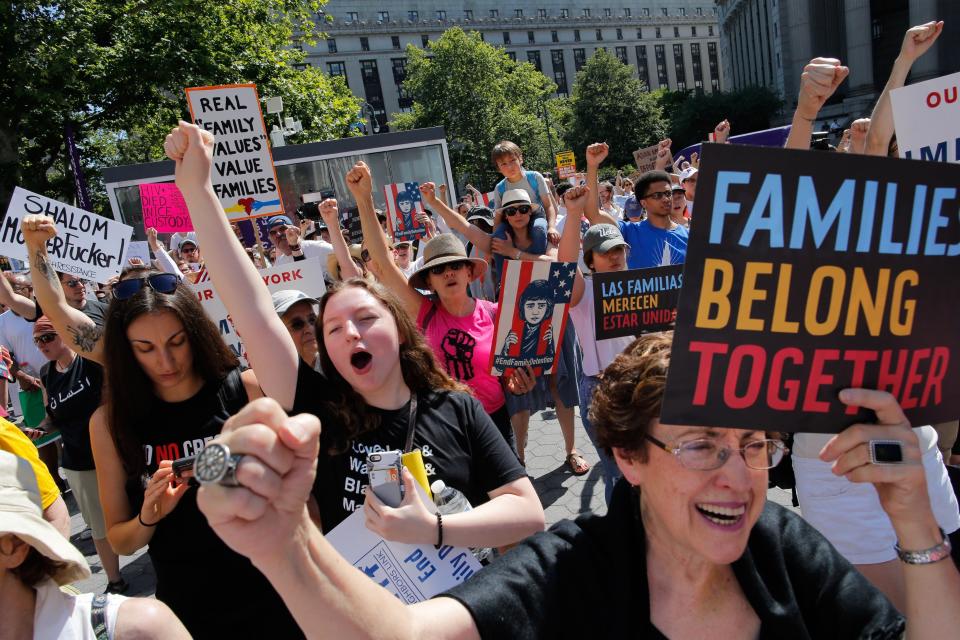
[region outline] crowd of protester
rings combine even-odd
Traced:
[[[579,635],[661,637],[945,638],[960,635],[960,577],[947,549],[960,547],[960,515],[946,466],[957,461],[957,423],[911,427],[891,394],[867,389],[842,390],[842,402],[874,410],[878,424],[831,435],[795,433],[790,448],[771,430],[670,426],[659,421],[673,333],[597,340],[593,275],[684,263],[694,214],[699,157],[672,159],[669,139],[659,143],[653,171],[600,181],[609,146],[600,141],[585,148],[586,172],[560,184],[525,167],[522,149],[506,140],[493,147],[490,160],[502,175],[488,208],[476,188],[454,203],[443,184],[422,183],[424,240],[396,241],[373,199],[377,177],[360,161],[345,176],[365,240],[351,245],[335,199],[320,201],[315,220],[276,215],[265,222],[269,241],[247,249],[211,187],[213,135],[181,122],[164,143],[196,231],[164,244],[155,229],[144,230],[156,262],[130,264],[117,279],[89,292],[81,279],[54,271],[46,245],[58,232],[51,217],[31,215],[21,221],[30,270],[0,277],[0,344],[12,354],[12,381],[0,383],[0,400],[24,418],[18,426],[0,418],[0,455],[0,637],[312,637],[547,638]],[[508,260],[577,263],[566,328],[551,376],[520,368],[505,375],[491,374],[501,278]],[[388,541],[497,549],[503,554],[465,583],[427,602],[407,607],[340,557],[324,536],[361,508],[367,528]],[[570,473],[583,476],[591,467],[575,445],[575,408],[600,461],[608,514],[564,521],[544,533],[544,510],[525,469],[530,414],[555,409]],[[462,492],[474,508],[440,518],[420,502],[412,473],[403,470],[404,498],[391,507],[366,487],[365,454],[420,450],[430,478]],[[853,121],[834,152],[897,156],[889,92],[903,85],[912,63],[938,39],[942,21],[911,28],[871,117]],[[819,111],[849,73],[839,60],[818,57],[805,66],[787,148],[808,150]],[[67,593],[57,588],[90,575],[85,560],[69,542],[69,519],[61,491],[72,491],[108,579],[105,595]],[[233,486],[195,483],[173,461],[197,453],[213,440],[240,456]],[[301,261],[322,272],[326,294],[268,290],[257,269]],[[226,345],[188,283],[211,280],[244,344],[247,369]],[[118,559],[147,546],[156,575],[156,600],[128,598]],[[802,516],[766,501],[770,472],[788,454]],[[908,464],[881,467],[863,460],[864,445],[874,437],[899,441]],[[932,551],[935,562],[904,561],[903,549]],[[715,142],[726,143],[733,125],[724,119],[712,132]],[[49,432],[59,432],[61,441],[34,447]],[[25,420],[38,401],[47,415]],[[573,616],[590,611],[589,629]]]

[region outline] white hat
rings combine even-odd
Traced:
[[[680,181],[681,183],[686,181],[698,173],[698,168],[691,166],[682,171],[680,175]]]
[[[535,212],[540,205],[532,202],[529,192],[525,189],[513,189],[505,191],[501,199],[501,205],[499,211],[511,206],[529,204]]]
[[[47,557],[61,564],[55,574],[50,577],[61,586],[90,577],[90,571],[83,555],[52,525],[43,519],[40,494],[35,474],[29,462],[6,451],[0,451],[0,535],[13,534]]]

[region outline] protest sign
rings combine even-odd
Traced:
[[[577,265],[573,262],[504,261],[499,303],[496,318],[495,348],[491,353],[491,375],[509,375],[514,368],[532,366],[535,375],[555,373],[556,362],[568,316],[567,309],[570,301]]]
[[[408,544],[384,540],[365,527],[365,515],[361,509],[353,513],[325,536],[327,541],[350,563],[406,604],[424,601],[465,581],[482,568],[469,549],[445,545],[437,549],[431,544]]]
[[[160,233],[172,233],[193,230],[192,222],[186,205],[182,195],[174,183],[139,184],[144,229],[153,227]]]
[[[148,241],[131,241],[129,244],[129,248],[126,254],[124,262],[124,266],[130,264],[130,259],[135,258],[140,259],[144,265],[151,265],[151,255]]]
[[[426,236],[426,228],[416,220],[416,215],[424,212],[421,194],[419,190],[419,183],[415,182],[388,184],[384,186],[384,191],[387,209],[386,213],[389,230],[392,238],[397,241],[413,241]]]
[[[348,244],[362,244],[363,240],[363,236],[358,208],[356,206],[343,208],[338,211],[340,226],[346,233],[347,240]]]
[[[659,145],[653,145],[648,147],[634,151],[633,156],[638,173],[643,173],[654,169]]]
[[[596,339],[600,340],[626,336],[632,336],[655,331],[661,331],[671,328],[676,317],[676,306],[683,280],[683,264],[650,268],[592,274],[594,293]]]
[[[566,179],[572,177],[576,172],[575,154],[571,151],[563,151],[556,154],[555,159],[558,172],[557,175],[560,180]]]
[[[708,145],[700,171],[696,223],[691,229],[662,418],[665,423],[834,433],[855,422],[873,421],[869,411],[846,407],[838,399],[838,391],[849,386],[886,390],[896,397],[914,426],[946,421],[960,417],[960,375],[956,357],[960,347],[956,318],[960,279],[955,278],[960,247],[960,220],[957,215],[960,168],[946,163],[914,162],[856,155],[741,147],[736,145]]]
[[[960,102],[957,95],[960,90],[960,72],[899,88],[890,93],[900,158],[927,160],[956,163],[960,161]]]
[[[271,293],[283,290],[295,289],[318,299],[325,293],[326,287],[323,277],[323,270],[319,259],[314,258],[260,270],[260,275]],[[221,336],[230,349],[240,358],[243,365],[247,364],[246,353],[241,337],[235,330],[226,308],[217,293],[212,283],[206,279],[206,270],[201,270],[202,281],[188,285],[196,294],[208,317],[218,326]]]
[[[124,260],[133,229],[129,226],[17,187],[14,192],[3,220],[0,235],[0,254],[13,258],[27,260],[27,253],[20,224],[23,217],[32,213],[53,216],[58,235],[46,243],[50,261],[55,270],[102,283],[119,274],[124,265]]]
[[[212,177],[213,187],[230,220],[236,220],[282,214],[283,208],[265,126],[255,85],[249,84],[186,88],[187,100],[194,123],[215,135]]]

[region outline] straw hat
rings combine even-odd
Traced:
[[[90,570],[82,554],[52,525],[43,519],[40,495],[35,473],[29,462],[6,451],[0,451],[0,535],[13,534],[47,557],[62,564],[61,568],[51,577],[60,586],[90,577]]]
[[[474,266],[473,273],[474,280],[483,276],[488,264],[482,259],[468,257],[464,245],[457,237],[450,233],[444,233],[433,237],[423,248],[423,265],[409,277],[408,282],[417,289],[427,289],[426,276],[431,268],[445,264],[456,262],[469,262]]]
[[[339,264],[336,253],[332,252],[327,255],[326,261],[327,273],[329,274],[331,279],[338,279],[339,269]],[[348,246],[349,255],[354,258],[362,262],[362,246],[358,244],[352,244]]]

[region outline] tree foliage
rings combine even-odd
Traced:
[[[776,94],[765,87],[755,86],[728,93],[698,94],[691,92],[665,92],[661,99],[670,124],[670,133],[675,151],[708,139],[708,135],[718,123],[725,119],[730,121],[733,135],[770,128],[772,119],[781,108],[782,102]]]
[[[341,79],[332,80],[316,69],[297,70],[305,55],[290,42],[313,43],[317,37],[313,20],[325,0],[14,0],[0,5],[0,89],[6,97],[0,106],[0,205],[4,206],[13,185],[18,184],[44,194],[69,200],[74,190],[65,147],[64,125],[72,123],[94,196],[98,169],[107,165],[161,159],[163,137],[178,118],[189,119],[183,88],[194,86],[255,82],[261,95],[280,95],[284,100],[284,115],[301,120],[305,130],[294,141],[303,142],[347,136],[360,107]]]
[[[453,27],[430,44],[427,51],[408,46],[407,76],[404,87],[414,101],[411,112],[396,115],[390,126],[400,130],[432,126],[444,126],[449,143],[450,157],[455,171],[462,181],[469,182],[482,189],[490,188],[501,177],[490,161],[490,151],[499,140],[508,139],[518,144],[524,153],[527,168],[548,169],[554,162],[549,156],[543,112],[548,97],[556,90],[556,86],[530,64],[513,62],[502,49],[486,44],[477,32],[469,33]],[[555,130],[552,134],[555,144],[558,138]]]
[[[603,49],[598,49],[587,61],[577,74],[570,101],[571,115],[566,134],[567,145],[576,153],[579,167],[583,161],[586,146],[594,142],[607,142],[610,147],[609,165],[622,166],[632,162],[634,150],[655,144],[666,135],[667,125],[662,109],[655,95],[645,91],[641,82],[636,78],[633,68],[624,64]]]

